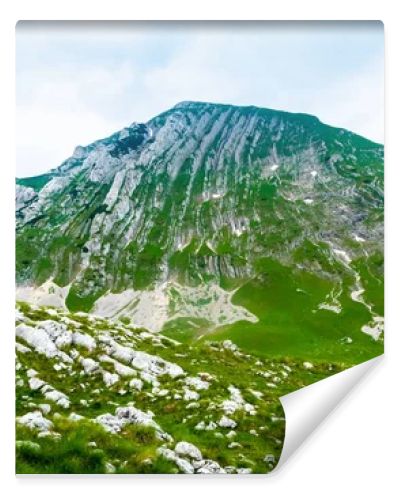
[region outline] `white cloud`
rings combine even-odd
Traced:
[[[55,72],[42,72],[40,81],[36,82],[36,73],[26,73],[19,78],[25,78],[24,91],[17,103],[17,176],[34,175],[56,167],[70,155],[76,145],[89,143],[100,138],[111,134],[129,123],[124,122],[124,104],[127,94],[126,86],[130,85],[134,78],[132,71],[124,65],[112,72],[98,67],[87,68],[78,72],[71,66]]]
[[[384,92],[383,61],[375,60],[343,79],[339,79],[335,84],[322,89],[320,93],[310,102],[310,108],[323,121],[331,125],[344,127],[379,143],[383,143],[384,139]]]
[[[17,110],[17,136],[16,140],[17,154],[17,175],[22,177],[26,176],[37,175],[57,166],[69,156],[71,155],[76,145],[81,144],[87,144],[99,138],[112,133],[121,127],[119,123],[107,120],[99,114],[88,110],[82,110],[77,106],[64,110],[51,108],[49,104],[39,104],[35,106],[20,106]]]

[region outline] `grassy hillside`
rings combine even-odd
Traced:
[[[284,439],[285,425],[283,410],[278,398],[283,395],[348,367],[343,363],[307,363],[295,357],[268,359],[248,354],[230,342],[208,341],[189,345],[175,342],[164,336],[134,329],[124,322],[109,322],[82,313],[74,314],[52,308],[38,308],[20,302],[17,314],[17,473],[139,473],[196,472],[267,473],[278,463]],[[198,451],[192,456],[181,452],[182,442],[195,446]]]

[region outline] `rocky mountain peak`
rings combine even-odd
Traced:
[[[95,310],[98,314],[135,316],[143,324],[154,329],[159,329],[172,318],[195,317],[215,325],[230,324],[240,319],[257,320],[257,315],[231,305],[231,290],[264,277],[266,261],[277,262],[295,274],[302,273],[304,268],[336,290],[345,275],[349,275],[347,287],[361,290],[360,270],[352,264],[367,256],[377,262],[382,251],[383,215],[383,147],[349,132],[324,125],[315,117],[266,109],[184,101],[146,123],[135,123],[110,136],[78,149],[61,165],[44,176],[17,180],[17,281],[20,288],[37,287],[50,282],[59,289],[60,305],[74,309]],[[379,266],[372,272],[380,274]]]

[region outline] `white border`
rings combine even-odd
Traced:
[[[398,387],[400,364],[398,358],[400,333],[396,330],[399,305],[397,285],[400,281],[398,258],[400,228],[398,221],[400,213],[399,108],[400,79],[399,66],[400,29],[395,1],[364,1],[338,0],[329,3],[316,0],[266,2],[204,0],[200,2],[155,0],[149,2],[121,1],[83,1],[19,0],[1,4],[0,28],[1,72],[1,114],[0,123],[1,153],[0,212],[1,227],[0,290],[1,345],[0,380],[0,478],[3,498],[36,500],[92,497],[99,500],[122,496],[126,498],[164,499],[195,498],[254,498],[262,495],[273,498],[339,499],[360,498],[364,500],[380,498],[394,499],[399,491],[397,476],[399,441]],[[318,20],[323,19],[381,19],[385,25],[386,49],[386,266],[386,322],[387,330],[385,359],[340,408],[317,431],[296,456],[279,473],[268,477],[260,476],[234,478],[208,477],[163,477],[159,476],[60,478],[35,477],[15,479],[13,458],[14,436],[11,430],[14,426],[13,339],[14,265],[13,207],[15,154],[14,149],[14,26],[18,19],[286,19]]]

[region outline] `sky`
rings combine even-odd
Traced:
[[[291,22],[187,23],[169,22],[32,22],[18,22],[16,30],[16,67],[17,177],[37,175],[57,166],[73,153],[75,146],[88,144],[135,122],[144,122],[181,101],[190,100],[257,106],[316,115],[322,122],[350,130],[377,142],[384,143],[384,46],[383,25],[379,22]]]

